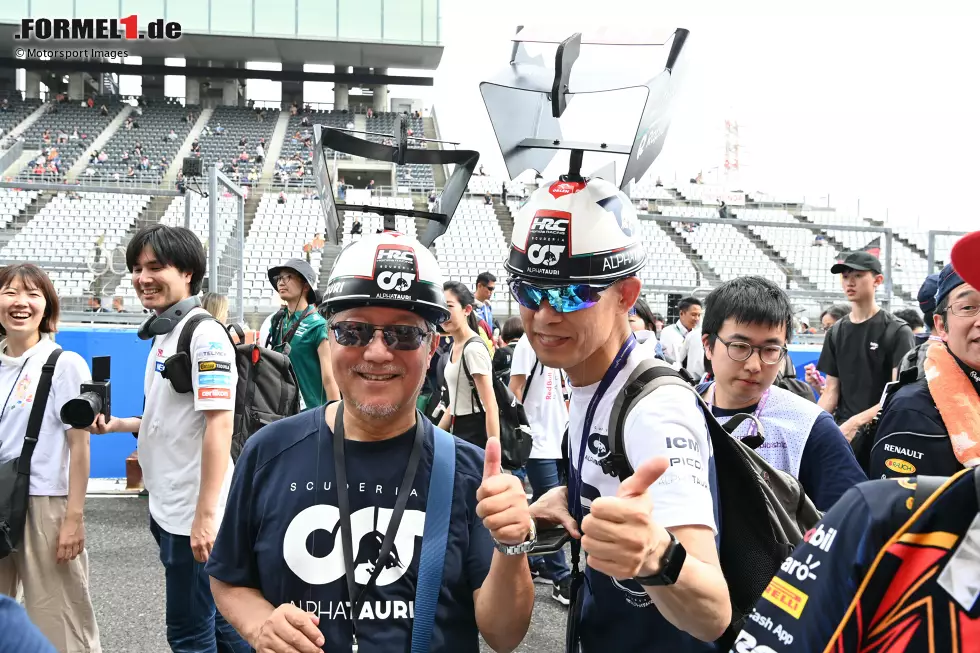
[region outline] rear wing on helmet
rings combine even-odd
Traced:
[[[386,230],[395,230],[395,216],[429,219],[425,233],[417,238],[427,248],[446,231],[479,160],[479,152],[467,150],[415,149],[409,148],[408,123],[404,116],[398,115],[396,119],[394,134],[377,134],[373,132],[357,132],[328,127],[318,124],[314,124],[314,172],[321,204],[326,222],[326,234],[332,244],[339,244],[340,211],[353,210],[378,214],[384,217]],[[455,169],[447,181],[438,202],[440,212],[434,212],[366,205],[337,204],[334,195],[334,185],[329,172],[327,148],[349,154],[379,161],[389,161],[399,165],[410,163],[436,165],[455,164]],[[396,145],[391,146],[373,142],[357,137],[354,133],[383,136],[392,139]],[[411,141],[434,142],[428,139],[412,136]]]
[[[520,27],[514,41],[510,65],[492,79],[480,84],[481,92],[509,174],[512,179],[530,168],[541,173],[553,159],[557,150],[572,150],[571,176],[578,176],[584,151],[629,155],[620,188],[625,189],[630,181],[639,181],[662,150],[670,122],[678,89],[684,77],[689,30],[681,28],[658,32],[647,28],[634,34],[601,30],[585,35],[578,33],[565,37],[552,28],[536,29]],[[598,93],[623,90],[632,88],[646,88],[645,102],[632,144],[564,141],[559,120],[575,94]],[[598,72],[575,69],[583,44],[607,46],[647,46],[670,47],[665,69],[644,83],[625,67]],[[523,45],[530,42],[558,44],[553,66],[545,63],[542,57],[531,57]]]

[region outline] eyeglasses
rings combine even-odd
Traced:
[[[954,316],[961,317],[973,317],[980,313],[980,304],[974,299],[969,299],[949,305],[949,310]]]
[[[558,313],[570,313],[592,307],[599,302],[601,292],[605,290],[611,285],[595,286],[588,284],[572,284],[549,287],[539,287],[517,279],[509,279],[509,289],[516,300],[521,306],[535,311],[539,310],[543,301],[547,300],[552,309]]]
[[[740,362],[747,361],[755,351],[759,352],[760,360],[764,363],[770,365],[778,364],[783,358],[787,351],[786,347],[777,345],[755,346],[739,341],[726,341],[720,337],[716,336],[717,340],[723,343],[726,347],[728,355],[733,361]]]
[[[287,283],[292,280],[297,279],[297,277],[293,275],[289,274],[279,274],[273,278],[275,285],[279,285],[279,283]]]
[[[373,339],[376,331],[381,331],[385,345],[390,349],[405,351],[417,350],[423,343],[430,332],[419,327],[408,325],[387,325],[383,326],[366,323],[349,321],[341,321],[330,325],[337,343],[346,347],[367,347]]]

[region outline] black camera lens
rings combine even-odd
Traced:
[[[98,414],[102,412],[102,398],[95,392],[86,392],[70,400],[63,405],[60,415],[62,422],[78,429],[86,429],[93,424]]]

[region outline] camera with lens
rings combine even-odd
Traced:
[[[66,402],[62,408],[60,415],[62,422],[78,429],[86,429],[94,423],[98,414],[102,414],[107,422],[110,418],[111,413],[110,372],[110,356],[93,357],[93,382],[81,384],[79,396]]]

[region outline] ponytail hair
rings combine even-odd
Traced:
[[[448,291],[452,293],[462,308],[472,308],[467,317],[467,323],[472,331],[479,333],[479,319],[473,309],[475,305],[475,298],[472,292],[461,282],[452,280],[444,282],[444,291]]]

